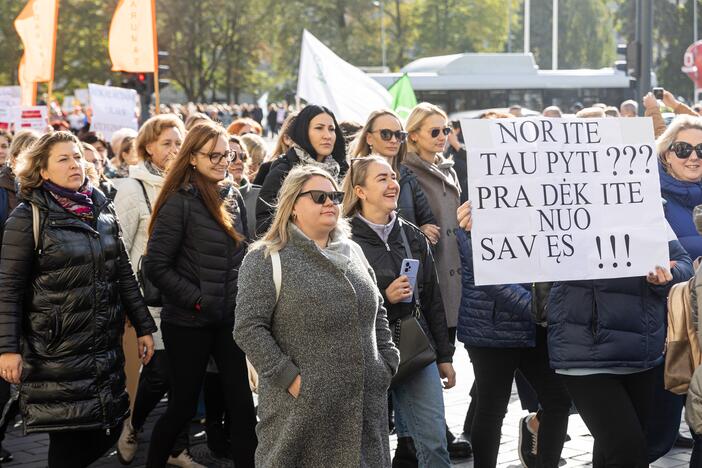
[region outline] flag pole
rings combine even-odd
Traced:
[[[47,105],[49,113],[51,112],[51,107],[53,88],[53,80],[48,81],[47,101]]]
[[[154,71],[153,75],[154,79],[155,108],[155,113],[158,114],[160,113],[160,101],[159,78],[159,71],[158,48],[157,30],[156,21],[156,7],[155,0],[151,0],[152,18],[153,41],[154,49]]]
[[[52,41],[52,47],[53,47],[51,59],[51,74],[50,78],[48,82],[48,94],[47,98],[48,114],[50,116],[52,98],[53,90],[53,84],[55,68],[56,49],[57,33],[58,26],[59,4],[59,0],[55,0],[54,19],[54,25]]]

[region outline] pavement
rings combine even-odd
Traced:
[[[447,422],[452,431],[457,434],[461,432],[465,415],[469,402],[469,390],[473,380],[472,369],[465,348],[459,347],[456,352],[454,365],[457,372],[457,386],[444,392]],[[9,430],[3,446],[13,454],[15,461],[2,464],[3,468],[21,467],[26,468],[46,468],[46,457],[48,449],[48,437],[44,434],[22,435],[18,424]],[[564,461],[560,467],[574,467],[591,465],[593,439],[578,414],[570,416],[568,432],[572,440],[565,443],[562,455]],[[521,409],[515,386],[512,395],[502,430],[502,436],[498,460],[498,467],[521,467],[517,451],[519,419],[527,413]],[[193,422],[190,429],[191,441],[191,452],[195,460],[210,468],[229,468],[234,466],[231,461],[214,458],[207,448],[203,425]],[[144,430],[139,436],[140,445],[135,459],[129,467],[144,467],[150,434],[156,421],[165,409],[165,401],[160,403],[147,420]],[[690,449],[674,449],[666,455],[650,466],[659,468],[689,467]],[[121,467],[114,449],[91,466],[94,467]],[[469,460],[454,460],[453,467],[472,468],[473,462]],[[391,436],[391,447],[394,452],[395,437]],[[681,428],[686,427],[683,421]]]

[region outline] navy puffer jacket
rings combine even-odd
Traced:
[[[555,369],[582,368],[605,368],[628,367],[647,369],[662,364],[666,332],[666,302],[670,288],[675,284],[688,279],[694,274],[690,258],[677,240],[669,241],[670,260],[677,262],[671,270],[674,279],[664,286],[655,286],[647,282],[645,277],[638,277],[556,283],[551,292],[548,311],[548,341],[551,367]]]
[[[529,288],[518,284],[487,286],[475,286],[474,281],[470,235],[461,229],[456,229],[462,268],[462,295],[458,318],[457,333],[458,339],[466,345],[474,347],[511,348],[534,347],[536,326],[531,318],[531,292]]]

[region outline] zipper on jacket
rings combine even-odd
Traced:
[[[391,252],[391,250],[388,243],[384,241],[384,245],[385,245],[387,251],[390,252]]]

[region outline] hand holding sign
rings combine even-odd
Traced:
[[[472,232],[476,284],[521,283],[525,282],[647,276],[651,265],[668,265],[668,254],[651,120],[647,118],[607,119],[536,119],[464,120],[462,126],[468,145],[469,196],[474,207],[462,206],[457,213],[461,227],[471,227],[474,217],[479,219]]]

